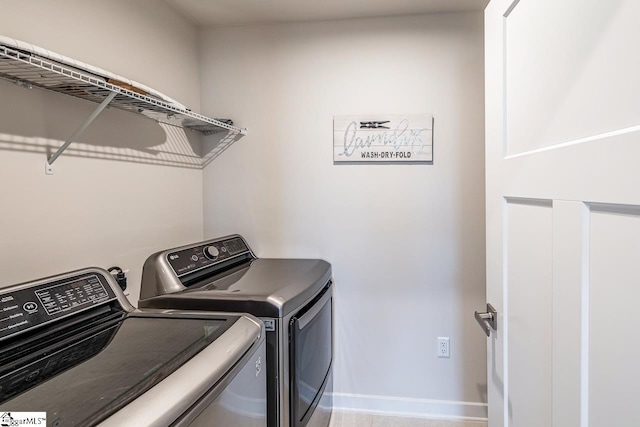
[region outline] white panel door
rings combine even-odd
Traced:
[[[640,390],[640,309],[640,75],[640,0],[492,0],[485,11],[486,89],[487,301],[497,309],[497,328],[488,339],[488,378],[489,424],[493,427],[571,427],[640,426],[640,412],[637,407]]]

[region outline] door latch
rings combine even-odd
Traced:
[[[492,328],[495,332],[497,329],[497,312],[492,305],[487,303],[487,311],[483,313],[480,313],[476,310],[474,314],[476,320],[483,330],[489,338]]]

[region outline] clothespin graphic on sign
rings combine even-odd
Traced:
[[[368,121],[362,122],[361,120],[360,124],[360,128],[363,129],[389,129],[389,127],[383,125],[388,123],[391,121]]]

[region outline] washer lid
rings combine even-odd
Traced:
[[[322,259],[255,259],[248,265],[222,276],[219,275],[203,279],[178,292],[170,293],[139,301],[140,307],[187,309],[248,313],[260,317],[285,317],[319,292],[331,278],[331,265]]]
[[[199,318],[153,317],[134,314],[121,320],[87,330],[32,352],[26,351],[27,355],[14,359],[6,348],[0,348],[0,405],[4,411],[46,411],[49,422],[55,425],[94,425],[117,411],[164,379],[213,342],[238,320],[238,316],[211,316]]]

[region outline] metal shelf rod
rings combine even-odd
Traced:
[[[56,160],[68,147],[71,143],[75,141],[80,134],[89,126],[117,95],[117,92],[111,92],[93,112],[78,129],[74,132],[72,136],[66,140],[64,144],[55,152],[47,162],[50,167]]]

